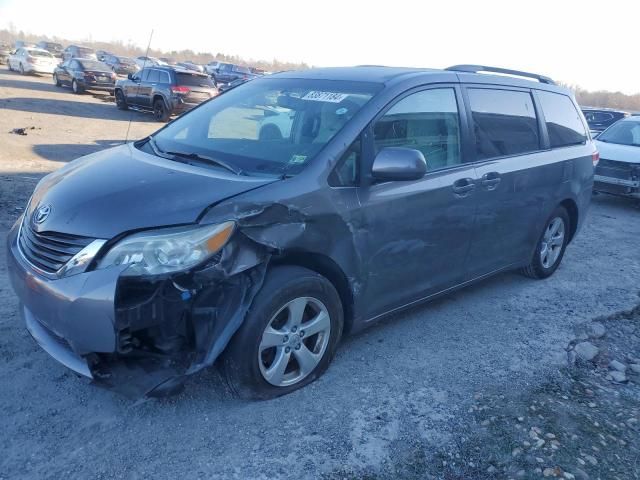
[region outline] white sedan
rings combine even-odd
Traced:
[[[596,138],[595,143],[600,154],[600,160],[595,170],[595,181],[594,190],[619,195],[640,199],[640,116],[632,116],[621,120],[610,126]]]
[[[52,74],[59,62],[60,61],[45,49],[23,47],[17,49],[8,59],[8,66],[10,70],[18,71],[23,74],[32,73],[39,73]]]

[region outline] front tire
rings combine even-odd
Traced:
[[[523,274],[531,278],[538,279],[543,279],[552,275],[556,270],[560,264],[564,255],[569,238],[570,232],[570,219],[565,207],[558,206],[553,212],[548,220],[537,244],[531,263],[522,270]]]
[[[20,63],[19,70],[21,74],[21,75],[25,75],[25,72],[24,67],[22,63]]]
[[[247,399],[269,399],[290,393],[310,383],[321,376],[327,369],[334,355],[343,330],[343,308],[337,291],[325,277],[305,268],[294,266],[278,266],[270,270],[260,291],[255,297],[242,326],[231,340],[222,357],[222,371],[234,395]]]
[[[119,90],[115,90],[115,100],[117,108],[121,110],[128,110],[128,105],[125,97],[123,91],[118,89]]]
[[[73,80],[72,83],[71,87],[74,94],[82,94],[83,92],[83,91],[82,87],[78,84],[76,80]]]
[[[53,77],[53,82],[55,86],[60,87],[61,85],[61,84],[56,74],[54,72]]]

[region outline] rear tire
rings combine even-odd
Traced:
[[[163,122],[167,122],[170,117],[170,113],[168,109],[165,104],[164,100],[157,98],[153,103],[153,114],[156,121]]]
[[[569,238],[571,225],[569,215],[564,207],[558,206],[553,212],[545,224],[545,227],[536,246],[533,257],[530,264],[522,269],[522,273],[530,278],[539,279],[543,279],[552,275],[559,266],[564,255]]]
[[[343,331],[343,310],[339,295],[334,287],[325,277],[305,268],[294,266],[276,266],[268,272],[264,284],[254,299],[241,327],[231,340],[221,358],[222,371],[232,392],[237,396],[247,399],[269,399],[290,393],[314,381],[326,371],[334,355]],[[278,373],[277,365],[284,365]]]

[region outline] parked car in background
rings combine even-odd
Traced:
[[[116,75],[107,64],[91,59],[77,58],[73,58],[64,62],[57,67],[53,74],[53,81],[56,86],[69,86],[75,94],[82,94],[85,90],[104,91],[113,93],[116,79]]]
[[[204,73],[204,68],[200,65],[189,62],[179,62],[174,66],[177,66],[185,69],[202,73]]]
[[[132,108],[152,112],[157,121],[167,122],[172,115],[185,112],[205,101],[216,96],[218,91],[208,75],[178,67],[158,66],[145,68],[124,80],[117,80],[115,88],[115,98],[117,107],[121,109]]]
[[[63,46],[59,43],[47,41],[41,41],[37,43],[37,47],[48,51],[55,57],[62,59],[63,55]]]
[[[8,57],[8,66],[10,70],[18,71],[23,74],[36,73],[51,74],[60,60],[56,58],[50,53],[44,49],[23,47],[18,49],[17,51]]]
[[[157,66],[162,66],[166,65],[164,61],[154,57],[143,56],[139,56],[134,59],[136,63],[141,69],[146,67]]]
[[[13,49],[9,44],[5,43],[0,43],[0,64],[7,63],[8,59],[8,57],[12,54],[14,50]]]
[[[327,370],[344,333],[359,331],[383,318],[504,271],[518,270],[535,279],[549,278],[561,264],[566,249],[583,225],[591,198],[596,150],[571,92],[543,76],[481,66],[460,65],[444,70],[368,67],[313,69],[259,78],[198,107],[144,139],[102,151],[70,163],[40,180],[22,216],[7,235],[7,268],[27,329],[44,350],[68,367],[100,383],[153,395],[175,391],[185,377],[217,363],[232,392],[243,397],[265,399],[287,394],[316,380]],[[256,135],[265,110],[280,108],[295,119],[288,137],[262,140]],[[205,75],[151,67],[141,73],[158,76],[185,75],[200,85]],[[467,355],[462,349],[448,354]]]
[[[212,75],[217,84],[227,84],[233,82],[234,80],[241,79],[247,80],[256,76],[257,75],[252,74],[249,68],[247,67],[237,65],[228,63],[220,63],[218,68],[214,69]]]
[[[164,64],[171,66],[176,65],[177,63],[175,59],[166,57],[159,57],[158,60],[159,60]]]
[[[583,107],[582,111],[588,123],[591,132],[593,136],[596,136],[619,120],[620,120],[630,115],[625,111],[610,109]]]
[[[17,40],[14,44],[14,51],[16,51],[20,48],[37,48],[37,45],[34,43],[21,40]]]
[[[104,60],[107,56],[114,55],[111,52],[103,50],[97,50],[96,53],[97,59],[102,62],[104,62]]]
[[[595,143],[600,153],[600,160],[595,171],[595,181],[594,190],[601,192],[630,197],[640,200],[640,116],[630,116],[616,122],[597,137]]]
[[[96,53],[92,48],[88,47],[73,45],[71,45],[64,49],[63,54],[63,60],[67,61],[73,58],[80,58],[93,60],[98,61]]]
[[[219,66],[221,62],[217,61],[212,61],[205,65],[204,66],[205,72],[210,75],[212,75],[217,68],[219,68]]]
[[[116,74],[121,75],[126,75],[136,73],[140,68],[136,63],[134,59],[128,57],[112,55],[106,55],[103,62],[110,67]]]
[[[224,83],[217,85],[218,90],[219,88],[220,93],[222,93],[226,92],[243,84],[253,79],[251,78],[239,78],[229,83]]]

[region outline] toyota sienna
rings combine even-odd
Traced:
[[[344,333],[360,330],[387,315],[506,270],[517,269],[540,280],[553,274],[584,220],[592,192],[594,166],[598,158],[584,118],[570,92],[541,75],[480,66],[460,65],[443,71],[369,66],[286,72],[253,80],[201,105],[146,138],[83,157],[46,176],[37,186],[24,213],[8,235],[9,272],[28,331],[44,350],[64,365],[102,385],[150,395],[168,394],[179,388],[185,377],[217,362],[234,393],[246,398],[272,398],[311,383],[326,370]]]

